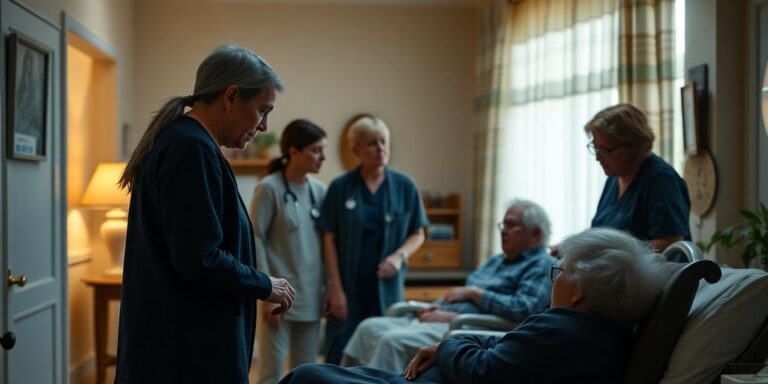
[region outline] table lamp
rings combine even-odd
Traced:
[[[99,163],[92,176],[81,201],[81,205],[97,208],[105,208],[110,210],[106,213],[106,219],[100,228],[100,234],[110,254],[112,265],[104,274],[110,275],[122,275],[127,225],[127,212],[122,208],[128,206],[131,197],[126,191],[119,188],[118,182],[125,168],[126,163]]]

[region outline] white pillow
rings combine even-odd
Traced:
[[[717,379],[727,363],[740,356],[754,338],[768,315],[768,273],[755,269],[722,269],[723,274],[721,280],[715,284],[701,283],[691,309],[688,320],[676,345],[661,383],[709,383]]]

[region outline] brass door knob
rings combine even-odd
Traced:
[[[9,287],[11,287],[15,285],[19,287],[23,287],[26,285],[27,281],[27,277],[24,275],[18,276],[18,277],[13,275],[11,269],[9,269],[8,272],[8,283]]]

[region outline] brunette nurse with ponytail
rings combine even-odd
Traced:
[[[271,162],[268,175],[257,185],[251,204],[251,218],[253,222],[257,264],[267,274],[289,280],[296,289],[295,301],[290,312],[283,314],[273,314],[272,310],[277,304],[263,302],[257,322],[257,337],[259,349],[257,383],[275,383],[283,376],[286,357],[290,357],[288,368],[292,369],[302,364],[315,362],[319,347],[320,323],[323,302],[322,289],[324,277],[321,240],[316,224],[325,194],[325,186],[309,174],[318,174],[325,159],[324,151],[327,145],[326,134],[323,129],[305,119],[298,119],[289,123],[283,131],[280,141],[281,156]]]

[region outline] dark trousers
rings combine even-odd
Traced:
[[[349,312],[347,321],[341,321],[331,317],[327,322],[325,335],[326,343],[325,363],[340,365],[344,349],[356,328],[361,322],[367,318],[377,316],[382,316],[379,300],[378,292],[360,292],[348,296],[347,300]]]

